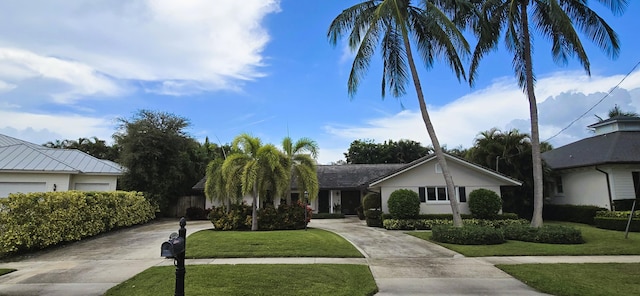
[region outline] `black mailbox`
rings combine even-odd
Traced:
[[[168,241],[162,243],[161,248],[161,256],[167,258],[176,258],[178,254],[179,254],[185,251],[185,241],[183,237],[179,237],[177,233],[172,233]]]

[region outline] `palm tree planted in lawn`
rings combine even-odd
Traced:
[[[416,47],[427,68],[432,66],[436,57],[445,60],[459,79],[465,75],[459,52],[467,53],[469,49],[468,43],[456,26],[447,16],[441,7],[434,4],[447,1],[418,0],[420,7],[413,6],[410,0],[371,0],[360,3],[346,9],[333,20],[328,31],[328,37],[331,44],[335,46],[339,39],[347,35],[349,47],[356,53],[348,81],[348,93],[353,97],[357,91],[360,81],[368,69],[376,48],[380,47],[383,61],[382,95],[383,99],[388,89],[395,98],[406,94],[406,86],[411,78],[415,88],[423,120],[430,138],[448,190],[451,195],[450,200],[455,226],[463,226],[455,196],[455,187],[446,160],[427,110],[421,84],[414,60],[412,45]]]
[[[518,83],[529,99],[534,189],[534,208],[531,227],[542,227],[543,189],[543,177],[538,122],[537,102],[535,95],[535,78],[532,57],[532,34],[530,30],[532,26],[544,37],[552,42],[552,54],[554,61],[560,64],[567,64],[569,57],[576,57],[588,74],[590,74],[590,63],[576,28],[581,31],[610,57],[615,58],[619,50],[619,43],[616,33],[604,20],[590,8],[585,0],[489,0],[485,1],[475,1],[479,18],[469,21],[479,39],[473,55],[470,70],[469,83],[473,84],[481,58],[496,48],[503,32],[506,47],[513,55],[512,63]],[[596,0],[616,14],[622,14],[627,6],[627,0]]]
[[[290,174],[288,180],[288,184],[290,184],[292,179],[293,181],[300,192],[308,192],[309,196],[312,200],[317,197],[319,189],[316,167],[316,161],[318,150],[318,146],[316,142],[308,138],[300,138],[294,143],[290,137],[285,137],[282,142],[282,147],[284,155],[288,160],[290,165]],[[291,203],[291,186],[287,186],[285,197],[286,196],[287,205]]]
[[[232,143],[232,148],[235,152],[228,156],[222,165],[222,173],[225,184],[225,192],[231,194],[240,188],[241,195],[252,195],[252,230],[258,230],[257,211],[258,196],[265,197],[270,194],[273,196],[282,196],[289,184],[287,183],[288,179],[290,166],[287,158],[272,144],[262,145],[261,141],[258,137],[253,137],[247,134],[241,134],[234,139]]]

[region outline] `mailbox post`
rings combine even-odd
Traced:
[[[161,256],[168,258],[173,258],[176,269],[175,276],[176,274],[175,289],[174,296],[184,296],[184,292],[185,266],[186,238],[186,221],[184,217],[180,219],[180,226],[179,233],[172,233],[168,241],[164,242],[161,246]]]

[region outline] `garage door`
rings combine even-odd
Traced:
[[[46,191],[46,182],[0,182],[0,197],[7,197],[11,193],[21,193],[38,192],[42,192]]]
[[[74,189],[80,191],[109,191],[109,183],[76,183]]]

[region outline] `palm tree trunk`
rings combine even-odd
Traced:
[[[462,227],[463,223],[460,214],[458,204],[456,197],[455,187],[444,154],[440,145],[433,125],[430,119],[425,103],[421,85],[415,65],[412,54],[409,40],[406,32],[403,32],[403,38],[408,62],[411,72],[418,99],[423,120],[430,138],[439,164],[441,168],[446,185],[453,216],[453,223],[455,227]]]
[[[524,56],[526,82],[525,86],[529,102],[531,127],[532,164],[533,164],[534,205],[533,214],[531,222],[531,227],[541,227],[543,224],[542,212],[543,208],[543,183],[541,158],[538,122],[537,102],[535,96],[531,48],[530,32],[529,31],[527,10],[528,0],[522,3],[522,29],[524,42],[523,46]]]
[[[258,203],[257,196],[257,184],[254,183],[253,193],[252,210],[252,223],[251,230],[253,231],[257,231],[258,229],[257,210],[257,201]]]

